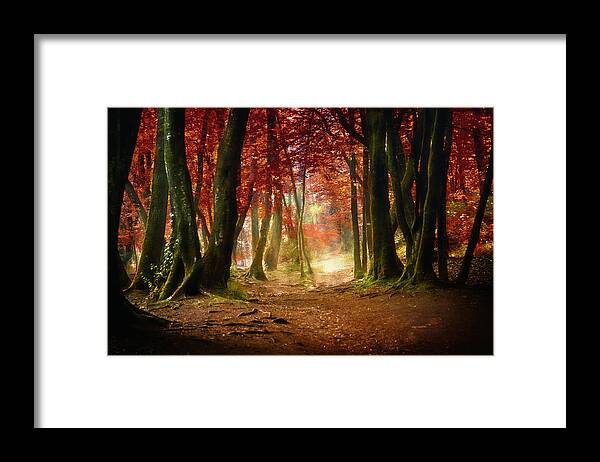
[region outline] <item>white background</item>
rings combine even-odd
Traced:
[[[309,39],[188,38],[138,39],[40,37],[36,41],[36,139],[38,231],[36,297],[38,410],[34,424],[43,427],[560,427],[566,425],[566,41],[565,37],[537,39],[427,38]],[[106,307],[106,108],[112,106],[494,106],[495,355],[484,357],[452,356],[341,357],[281,356],[107,356]]]

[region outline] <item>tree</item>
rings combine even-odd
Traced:
[[[225,288],[229,279],[237,215],[236,189],[239,183],[239,174],[241,154],[244,141],[249,109],[230,109],[227,124],[222,133],[222,137],[219,144],[214,183],[215,209],[215,217],[212,230],[206,251],[202,259],[197,259],[192,268],[186,275],[183,281],[170,297],[175,297],[184,293],[190,295],[198,293],[204,288]]]
[[[443,282],[448,282],[448,263],[447,265],[448,255],[447,218],[447,193],[448,173],[449,163],[452,146],[452,111],[450,110],[445,128],[442,151],[441,182],[437,207],[437,238],[438,260],[438,273],[439,279]]]
[[[279,254],[281,245],[282,235],[283,203],[280,188],[277,188],[274,198],[274,203],[273,220],[271,226],[271,234],[269,244],[266,249],[264,262],[267,270],[276,270],[278,266]]]
[[[403,267],[396,253],[389,213],[390,208],[388,186],[388,174],[386,165],[385,138],[386,134],[384,113],[384,109],[366,109],[366,115],[368,126],[368,139],[370,158],[370,171],[371,181],[370,185],[372,229],[373,237],[373,258],[369,270],[369,276],[376,280],[393,278],[401,275]]]
[[[411,230],[406,217],[405,203],[412,199],[405,196],[405,192],[402,186],[402,181],[405,171],[404,155],[399,137],[399,128],[401,121],[401,114],[397,119],[394,115],[392,109],[385,109],[386,131],[386,144],[387,164],[391,179],[392,188],[394,195],[394,212],[393,217],[396,225],[401,229],[406,246],[406,254],[407,260],[411,260],[413,251],[413,238]],[[406,196],[409,196],[407,191]]]
[[[359,278],[363,276],[363,268],[361,263],[360,242],[358,217],[357,192],[356,156],[354,151],[353,151],[347,161],[349,169],[351,182],[350,184],[351,194],[351,215],[353,239],[353,259],[354,257],[353,269],[354,277]]]
[[[475,248],[478,242],[483,218],[488,198],[491,191],[493,172],[493,159],[491,154],[487,170],[485,179],[480,192],[480,197],[468,244],[458,277],[456,283],[461,285],[466,283],[468,276]]]
[[[241,108],[230,110],[226,126],[219,147],[214,185],[215,197],[215,213],[213,229],[205,255],[197,266],[198,279],[190,278],[190,283],[184,290],[188,293],[193,293],[199,291],[201,287],[214,287],[225,288],[230,275],[230,270],[237,217],[237,210],[236,191],[239,181],[240,160],[246,131],[249,109]]]
[[[252,262],[246,276],[261,280],[267,280],[263,265],[263,260],[269,231],[271,222],[272,200],[272,183],[270,173],[267,173],[267,187],[263,194],[264,214],[261,223],[259,237],[253,256]],[[276,114],[275,109],[266,108],[267,120],[267,155],[268,159],[267,166],[267,171],[275,164],[276,152],[276,140],[275,136]]]
[[[156,268],[160,266],[162,260],[165,242],[164,237],[165,232],[168,198],[168,184],[165,166],[164,155],[164,111],[160,110],[159,116],[151,191],[150,205],[145,234],[138,268],[130,288],[151,289],[151,284],[155,277]]]
[[[145,228],[147,220],[147,214],[141,201],[134,187],[128,179],[125,185],[125,190],[128,196],[135,206],[141,223],[144,228]]]
[[[445,181],[443,163],[444,136],[450,123],[451,113],[449,109],[426,109],[423,114],[424,123],[420,128],[423,135],[421,139],[420,153],[415,153],[421,167],[414,176],[420,180],[417,184],[418,198],[415,208],[417,226],[412,227],[416,232],[416,253],[414,259],[404,272],[400,281],[402,283],[418,283],[438,280],[433,268],[433,258],[435,238],[436,220],[441,184]]]
[[[163,125],[165,141],[165,161],[174,227],[171,232],[174,233],[173,263],[166,281],[159,296],[160,301],[166,299],[173,295],[180,284],[190,275],[195,263],[200,259],[200,247],[196,223],[196,218],[191,181],[186,159],[184,132],[185,128],[185,108],[165,108],[159,110],[159,120]]]
[[[127,328],[138,322],[152,321],[161,323],[168,323],[160,318],[144,313],[129,302],[122,293],[119,278],[119,273],[121,262],[118,252],[118,241],[119,223],[125,185],[133,156],[141,115],[141,109],[128,109],[108,108],[108,115],[108,317],[109,333]]]

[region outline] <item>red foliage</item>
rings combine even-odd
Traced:
[[[274,193],[283,197],[285,204],[283,216],[284,233],[295,238],[295,208],[293,199],[294,187],[300,192],[305,177],[307,208],[311,203],[322,206],[317,223],[305,223],[305,232],[308,239],[329,246],[339,240],[343,229],[350,227],[350,181],[347,160],[354,151],[357,160],[359,209],[360,222],[362,203],[362,146],[340,123],[339,116],[334,108],[278,108],[277,146],[274,161],[268,164],[266,114],[266,108],[255,108],[250,111],[241,163],[240,182],[237,192],[238,210],[247,210],[251,200],[257,200],[256,192],[265,191],[269,181],[272,185]],[[448,208],[448,232],[451,249],[467,242],[479,196],[479,186],[484,178],[492,149],[492,109],[462,108],[453,110],[452,146],[449,163],[447,190]],[[213,183],[219,142],[227,120],[228,108],[187,108],[186,113],[185,141],[188,164],[194,192],[198,181],[198,154],[202,153],[203,171],[199,207],[210,230],[213,217]],[[157,109],[147,108],[143,112],[129,178],[147,210],[149,203],[157,128]],[[120,246],[135,244],[140,249],[143,237],[143,227],[132,203],[125,194],[119,239]],[[403,152],[406,157],[410,156],[414,124],[414,109],[395,109],[395,116],[402,116],[399,132]],[[341,112],[351,126],[361,135],[361,110],[356,108],[341,108]],[[487,215],[481,233],[480,247],[493,240],[493,220]],[[171,230],[168,222],[167,236]],[[261,216],[263,207],[260,200]]]

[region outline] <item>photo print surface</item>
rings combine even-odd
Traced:
[[[493,355],[493,108],[312,108],[108,108],[108,353],[114,355]]]

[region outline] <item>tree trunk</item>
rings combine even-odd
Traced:
[[[256,195],[253,201],[251,208],[251,231],[252,245],[252,249],[253,255],[256,250],[257,245],[259,240],[260,226],[259,211],[258,202],[258,195]]]
[[[396,253],[391,227],[389,212],[390,208],[388,186],[388,174],[386,164],[385,141],[385,124],[384,111],[380,109],[370,109],[365,110],[368,123],[368,136],[370,159],[370,191],[371,203],[370,207],[371,213],[373,241],[373,257],[368,273],[376,280],[396,277],[400,275],[403,268]]]
[[[372,247],[373,240],[371,224],[370,197],[369,153],[367,148],[363,146],[363,229],[363,255],[362,266],[365,271],[368,267],[371,260],[372,262],[373,252]]]
[[[437,237],[438,259],[438,277],[443,282],[448,282],[448,265],[447,261],[448,257],[447,221],[446,217],[447,213],[447,189],[449,161],[452,147],[452,112],[450,109],[447,118],[447,124],[445,128],[442,153],[441,181],[440,192],[438,200],[437,215]]]
[[[159,267],[162,260],[165,242],[164,237],[166,224],[168,197],[168,183],[166,173],[164,157],[164,132],[162,112],[159,110],[159,115],[151,193],[149,212],[139,265],[131,287],[137,289],[150,289],[155,276],[154,267]]]
[[[467,248],[463,260],[457,281],[457,284],[461,285],[466,283],[468,277],[473,256],[476,245],[479,240],[481,226],[485,212],[487,201],[491,191],[493,172],[493,158],[490,154],[489,164],[487,170],[486,175],[480,194],[480,198]]]
[[[181,291],[187,294],[197,293],[201,287],[211,287],[226,288],[229,279],[237,214],[236,190],[239,182],[240,161],[246,130],[249,108],[230,109],[227,123],[218,148],[218,155],[213,189],[215,193],[215,216],[211,236],[207,250],[203,258],[196,264],[192,273],[182,286]]]
[[[202,210],[198,210],[200,224],[201,228],[201,232],[204,249],[205,247],[207,249],[211,234],[208,228],[206,219]]]
[[[265,267],[269,270],[276,270],[278,266],[278,262],[282,236],[282,218],[283,208],[281,196],[280,194],[276,194],[274,201],[275,203],[273,215],[273,221],[271,227],[271,237],[265,255]]]
[[[133,186],[129,180],[127,180],[125,186],[125,190],[130,199],[133,203],[136,209],[139,218],[141,222],[145,231],[147,220],[147,215],[143,205],[140,199]]]
[[[169,322],[155,316],[145,314],[135,307],[126,299],[121,290],[119,276],[121,262],[118,250],[118,237],[119,223],[125,185],[131,164],[141,118],[141,109],[126,109],[108,108],[108,276],[108,318],[109,334],[126,329],[137,321],[152,321],[163,324]]]
[[[355,152],[352,152],[350,157],[347,161],[349,167],[351,196],[351,219],[352,223],[353,245],[354,269],[354,278],[361,278],[363,275],[363,270],[361,262],[359,229],[358,216],[358,211],[357,190],[356,185],[357,181],[356,172],[356,157]]]
[[[302,170],[301,181],[302,185],[301,190],[302,197],[298,219],[299,226],[298,227],[299,256],[301,264],[301,278],[307,275],[312,276],[313,272],[309,256],[307,250],[303,226],[304,215],[306,200],[305,202],[306,182],[306,165],[304,165]],[[306,266],[306,269],[303,267]]]
[[[120,217],[124,191],[132,159],[141,117],[141,109],[116,109],[108,108],[108,115],[108,313],[109,327],[123,327],[131,317],[131,305],[125,298],[121,290],[120,276],[122,269],[122,263],[118,250],[118,234]]]
[[[259,236],[253,256],[252,262],[246,276],[249,277],[260,280],[267,280],[266,274],[264,273],[263,262],[264,254],[267,242],[267,238],[269,231],[271,220],[271,211],[272,207],[271,198],[271,192],[269,187],[266,192],[263,193],[264,215],[260,223],[260,227]]]
[[[197,216],[202,232],[202,246],[204,250],[208,247],[209,235],[207,225],[201,210],[201,194],[203,182],[204,162],[204,157],[206,146],[206,141],[208,130],[209,109],[205,109],[200,135],[200,139],[198,149],[196,156],[197,160],[197,177],[196,188],[194,194],[194,203]]]
[[[437,205],[441,182],[444,131],[448,120],[449,109],[426,109],[427,115],[432,122],[427,168],[424,176],[426,183],[425,197],[422,210],[422,224],[419,236],[418,252],[415,261],[414,273],[411,278],[412,283],[418,283],[430,280],[437,280],[433,267],[433,252]]]
[[[250,172],[246,195],[246,201],[238,213],[234,236],[234,244],[232,256],[232,264],[237,265],[236,257],[239,237],[244,225],[248,211],[254,200],[255,194],[254,188],[256,177],[257,163],[255,157],[252,157],[250,168]]]
[[[276,158],[276,137],[275,133],[276,123],[276,109],[266,109],[267,121],[267,188],[264,194],[264,216],[262,220],[258,240],[251,265],[246,276],[261,280],[267,280],[263,267],[263,260],[271,221],[272,203],[272,190],[271,169],[274,165]]]
[[[406,218],[404,205],[405,201],[402,188],[403,166],[399,161],[399,157],[404,158],[398,132],[399,121],[394,120],[392,109],[385,109],[386,129],[386,138],[387,164],[392,182],[392,186],[394,197],[394,207],[396,222],[397,226],[401,229],[406,245],[406,254],[409,261],[412,259],[413,245],[412,233]]]
[[[165,162],[171,202],[171,212],[174,216],[175,243],[173,264],[171,270],[159,297],[160,301],[166,299],[173,295],[180,284],[191,272],[196,262],[200,257],[200,247],[196,223],[196,216],[191,181],[187,165],[185,147],[184,133],[185,123],[185,108],[164,108],[159,110],[163,112],[163,125],[165,140]]]

